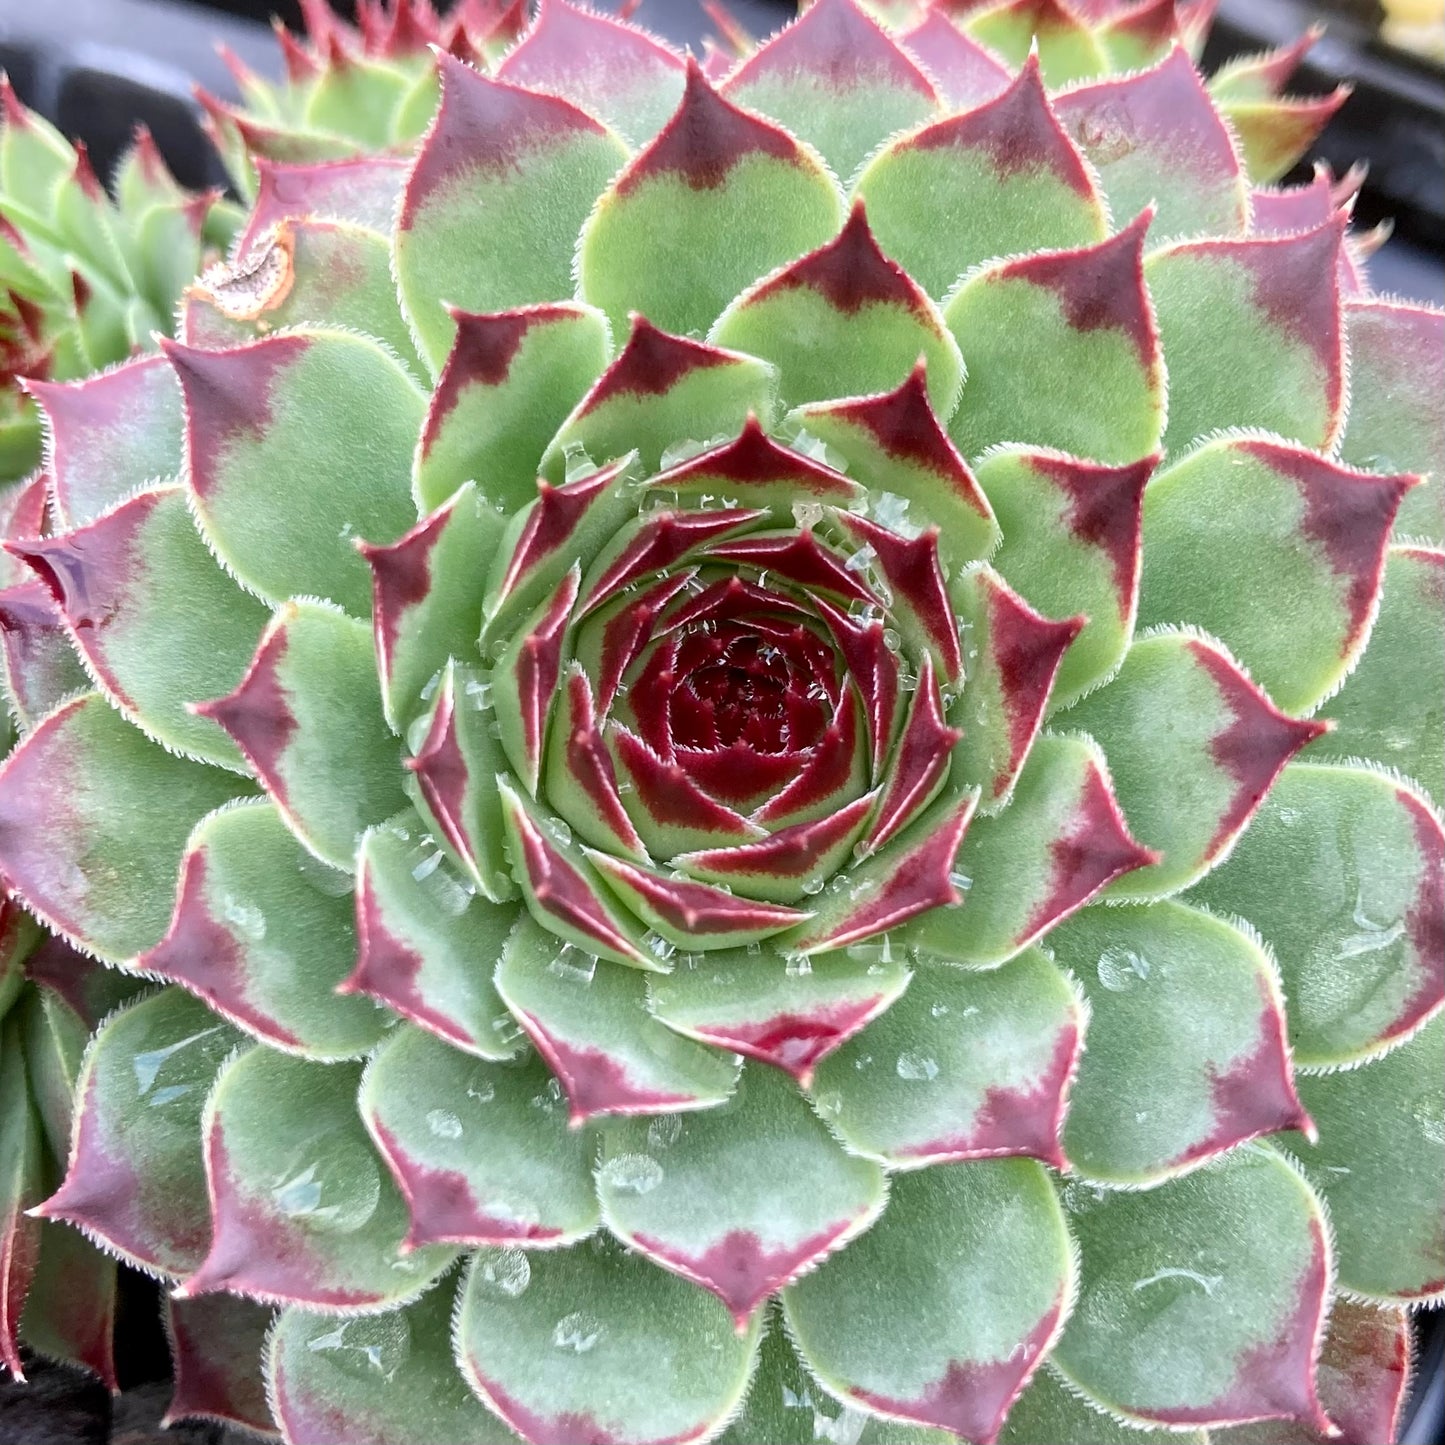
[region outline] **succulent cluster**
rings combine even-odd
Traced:
[[[1353,179],[1270,190],[1336,103],[1280,97],[1297,52],[1245,62],[1206,87],[1187,51],[1202,7],[1017,0],[879,22],[851,0],[825,0],[737,63],[688,61],[628,23],[551,1],[490,70],[412,39],[442,36],[428,10],[366,7],[356,36],[317,20],[263,128],[227,118],[256,158],[255,205],[232,256],[186,292],[175,343],[84,382],[31,385],[49,427],[44,474],[19,495],[0,591],[6,675],[22,737],[0,772],[0,872],[34,917],[135,990],[99,1027],[79,1069],[65,1178],[38,1210],[175,1284],[185,1405],[307,1442],[944,1442],[1098,1445],[1180,1432],[1227,1443],[1392,1439],[1408,1360],[1407,1308],[1445,1293],[1444,899],[1445,515],[1438,483],[1443,315],[1371,295],[1347,215]]]
[[[152,348],[154,333],[170,331],[179,294],[203,263],[219,255],[233,237],[239,214],[215,192],[189,193],[176,182],[144,128],[119,163],[111,195],[99,183],[83,145],[73,146],[43,118],[24,106],[0,72],[0,489],[32,473],[41,459],[41,433],[35,407],[22,390],[24,380],[71,381],[125,359],[135,351]]]

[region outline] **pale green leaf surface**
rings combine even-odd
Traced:
[[[391,1033],[369,1063],[360,1094],[361,1115],[408,1202],[412,1220],[407,1245],[442,1242],[564,1246],[592,1233],[599,1218],[591,1174],[596,1142],[584,1131],[569,1128],[561,1096],[545,1066],[535,1056],[516,1062],[481,1062],[418,1028],[403,1025]]]
[[[455,1329],[458,1358],[470,1383],[502,1418],[533,1439],[581,1431],[651,1445],[702,1437],[726,1418],[745,1392],[760,1331],[757,1323],[739,1335],[725,1307],[714,1296],[634,1255],[600,1241],[595,1246],[529,1255],[529,1282],[519,1292],[488,1280],[488,1253],[477,1255],[464,1290]]]

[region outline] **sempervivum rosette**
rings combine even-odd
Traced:
[[[440,108],[413,162],[351,157],[297,169],[263,193],[234,263],[195,287],[167,356],[46,394],[55,528],[9,546],[47,588],[95,686],[35,722],[0,775],[0,870],[41,919],[91,952],[164,985],[109,1020],[86,1056],[68,1176],[45,1207],[215,1307],[208,1338],[215,1413],[243,1386],[263,1328],[274,1423],[292,1441],[936,1440],[1107,1441],[1156,1428],[1388,1436],[1406,1365],[1405,1305],[1440,1293],[1441,1038],[1440,585],[1439,418],[1424,405],[1442,318],[1365,294],[1330,184],[1252,196],[1228,129],[1179,46],[1136,73],[1048,91],[1036,52],[983,98],[947,100],[911,53],[847,0],[823,0],[720,85],[631,27],[556,4],[491,77],[443,58]]]
[[[22,392],[23,380],[73,380],[151,346],[154,332],[168,330],[179,293],[208,255],[213,260],[233,237],[240,214],[216,192],[190,193],[176,183],[144,127],[118,165],[111,195],[101,186],[82,143],[75,146],[19,100],[7,77],[0,70],[0,487],[24,477],[38,465],[41,447],[40,426],[34,403]]]

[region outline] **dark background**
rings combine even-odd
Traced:
[[[189,187],[224,183],[225,176],[198,127],[191,92],[195,83],[229,98],[235,85],[214,50],[222,42],[258,71],[279,73],[279,55],[265,23],[272,13],[299,24],[296,0],[0,0],[0,62],[23,99],[88,146],[100,172],[105,175],[141,120],[148,124],[177,175]],[[1224,0],[1204,58],[1208,70],[1229,57],[1290,41],[1314,21],[1327,21],[1330,30],[1304,63],[1293,89],[1321,93],[1348,79],[1355,91],[1324,134],[1316,152],[1341,173],[1356,159],[1368,159],[1371,173],[1356,212],[1363,227],[1389,219],[1396,233],[1369,266],[1375,290],[1445,305],[1445,67],[1400,50],[1380,39],[1378,0]],[[135,1276],[127,1288],[117,1340],[123,1395],[113,1402],[102,1386],[72,1371],[36,1362],[29,1389],[0,1378],[0,1445],[221,1445],[220,1427],[198,1424],[161,1432],[157,1423],[166,1403],[167,1353],[152,1289]],[[1416,1377],[1404,1445],[1441,1445],[1445,1440],[1445,1315],[1438,1309],[1422,1317]],[[637,21],[677,44],[697,46],[708,25],[696,0],[642,0]],[[729,7],[754,34],[768,34],[795,13],[791,0],[728,0]],[[338,10],[348,10],[350,0],[332,0]]]

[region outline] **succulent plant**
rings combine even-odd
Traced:
[[[1089,24],[1052,3],[981,9],[947,39],[935,14],[899,39],[849,0],[824,0],[716,82],[640,30],[555,1],[491,76],[441,55],[440,105],[415,155],[275,161],[233,258],[187,293],[177,344],[75,386],[42,386],[52,528],[6,544],[54,607],[10,648],[13,691],[59,628],[94,686],[31,718],[0,776],[0,873],[40,921],[96,958],[158,985],[104,1023],[83,1060],[67,1176],[43,1207],[215,1312],[196,1333],[212,1413],[246,1419],[262,1332],[273,1420],[288,1441],[1114,1442],[1181,1431],[1228,1442],[1391,1438],[1408,1360],[1407,1309],[1445,1291],[1441,761],[1443,514],[1439,498],[1441,314],[1370,295],[1331,178],[1288,192],[1252,189],[1229,127],[1159,5]],[[1126,75],[1092,75],[1148,23],[1155,38]]]
[[[237,213],[214,192],[190,193],[177,184],[144,128],[118,165],[112,197],[98,181],[83,144],[74,145],[22,103],[0,73],[0,487],[34,471],[42,453],[39,419],[21,384],[28,379],[63,381],[79,378],[152,347],[153,333],[170,331],[179,294],[205,260],[217,257],[233,237]]]
[[[222,51],[239,91],[239,104],[197,89],[209,133],[242,194],[253,197],[258,186],[272,184],[257,163],[332,160],[360,154],[406,154],[419,140],[437,105],[437,75],[431,52],[435,46],[465,60],[486,64],[513,45],[527,26],[527,0],[461,0],[441,16],[428,0],[359,0],[354,26],[335,14],[327,0],[302,0],[303,30],[298,36],[277,20],[275,28],[284,68],[279,80],[259,74],[228,52]]]

